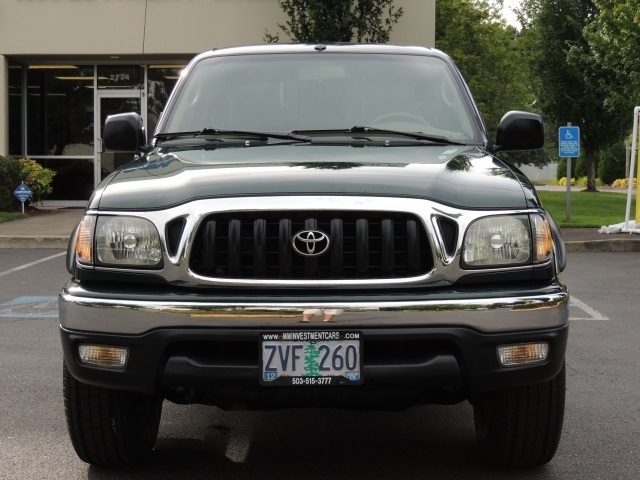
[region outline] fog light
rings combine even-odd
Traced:
[[[110,368],[124,368],[127,362],[128,356],[128,349],[123,347],[118,347],[95,345],[79,345],[78,350],[80,359],[83,364]]]
[[[501,366],[515,366],[525,364],[538,363],[546,361],[549,351],[549,347],[548,343],[530,343],[528,344],[523,344],[499,346],[497,350],[498,358]]]

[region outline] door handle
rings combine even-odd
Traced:
[[[97,152],[100,153],[104,153],[103,143],[102,138],[98,138],[96,139],[97,143]]]

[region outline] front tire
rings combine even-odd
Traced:
[[[64,402],[68,431],[75,450],[81,460],[97,466],[113,467],[128,466],[136,463],[153,449],[157,437],[161,415],[162,398],[88,385],[77,380],[71,375],[65,362],[63,366],[63,382]]]
[[[562,429],[565,403],[566,381],[565,365],[558,375],[549,382],[495,392],[480,399],[474,404],[474,418],[478,445],[489,462],[496,465],[521,468],[534,467],[548,463],[554,456],[558,446]]]

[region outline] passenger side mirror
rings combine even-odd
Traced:
[[[544,145],[544,126],[542,117],[536,114],[519,111],[510,111],[503,116],[499,124],[497,134],[495,148],[496,151],[508,151],[531,150],[541,149]]]
[[[136,113],[124,113],[108,116],[105,122],[103,134],[103,142],[106,149],[116,152],[127,153],[135,153],[140,151],[146,144],[146,134],[142,117]]]

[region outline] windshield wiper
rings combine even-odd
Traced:
[[[330,134],[334,133],[339,134],[362,134],[385,135],[394,135],[406,137],[418,140],[423,140],[438,144],[447,145],[467,145],[467,143],[453,140],[443,136],[433,135],[417,132],[408,132],[395,130],[383,129],[365,126],[355,126],[348,129],[307,130],[298,130],[290,132],[293,134]]]
[[[205,128],[198,131],[172,132],[154,134],[154,138],[161,140],[167,140],[182,137],[216,136],[233,136],[250,137],[265,141],[272,139],[291,140],[299,142],[310,142],[311,138],[306,136],[298,135],[292,132],[285,133],[269,132],[245,130],[228,130],[212,128]]]

